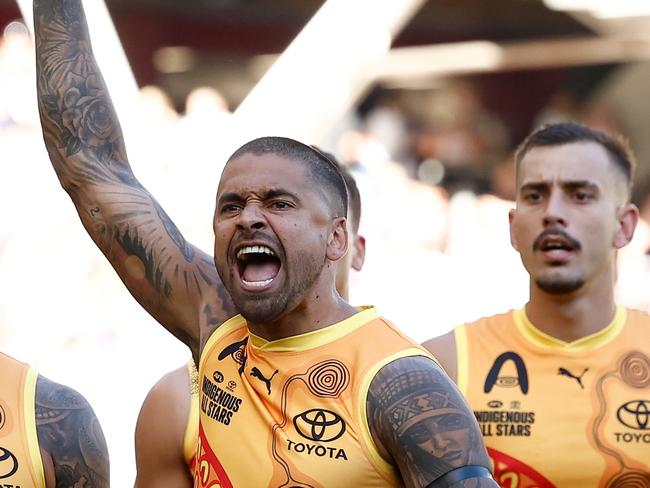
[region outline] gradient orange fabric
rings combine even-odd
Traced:
[[[427,352],[397,331],[392,324],[377,315],[373,308],[368,308],[339,323],[314,332],[270,342],[249,334],[245,320],[238,315],[218,329],[209,340],[202,355],[199,374],[200,396],[200,418],[198,460],[195,486],[308,487],[360,486],[369,487],[401,487],[400,479],[391,466],[377,452],[368,429],[366,417],[366,396],[371,379],[382,366],[399,357],[419,355],[429,356]]]
[[[619,307],[613,321],[600,332],[571,343],[561,341],[545,334],[535,327],[521,310],[482,319],[455,329],[458,358],[458,382],[478,420],[495,468],[495,479],[506,488],[551,487],[594,488],[633,486],[647,486],[650,481],[650,317],[643,313]]]
[[[37,373],[26,364],[20,362],[0,352],[0,486],[5,486],[45,488],[43,468],[36,431],[35,410],[35,393]]]

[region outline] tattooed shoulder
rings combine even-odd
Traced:
[[[78,486],[104,488],[109,486],[109,461],[107,447],[101,427],[91,407],[84,397],[71,388],[53,382],[39,375],[36,390],[36,424],[39,443],[40,447],[49,454],[53,461],[57,488],[74,487]]]
[[[424,356],[400,358],[383,367],[372,380],[366,403],[369,425],[378,446],[389,453],[398,468],[406,487],[423,487],[451,471],[463,466],[474,465],[489,467],[490,463],[475,418],[458,390],[448,377],[435,362]],[[496,486],[491,480],[486,484],[477,482],[476,486]]]

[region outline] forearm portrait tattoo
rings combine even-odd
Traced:
[[[104,488],[109,486],[109,461],[107,448],[101,427],[90,405],[80,394],[70,388],[54,383],[39,375],[36,392],[36,422],[39,444],[51,457],[54,463],[56,488]]]
[[[422,487],[456,468],[468,465],[482,465],[488,467],[489,463],[476,421],[459,392],[444,373],[429,359],[424,357],[401,358],[385,366],[372,381],[367,400],[370,426],[389,452],[400,469],[406,486]],[[468,480],[464,486],[497,486],[489,484],[475,484],[479,481]]]

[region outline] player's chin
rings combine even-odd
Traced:
[[[543,291],[552,295],[565,295],[573,293],[579,290],[584,284],[584,279],[580,276],[572,275],[569,273],[546,273],[539,276],[535,279],[536,285]]]
[[[276,295],[260,295],[238,294],[233,296],[233,300],[238,311],[248,322],[255,323],[265,323],[272,322],[282,315],[286,308],[286,302]]]

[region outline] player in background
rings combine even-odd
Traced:
[[[614,298],[617,251],[631,242],[638,219],[638,209],[629,201],[634,171],[634,156],[624,140],[575,123],[561,123],[536,129],[520,146],[515,156],[517,189],[516,206],[510,213],[510,239],[530,277],[530,296],[525,308],[480,319],[424,344],[437,357],[465,395],[478,420],[495,469],[495,479],[505,487],[570,487],[574,488],[650,486],[650,443],[643,440],[649,428],[646,413],[650,405],[650,316],[618,305]]]

